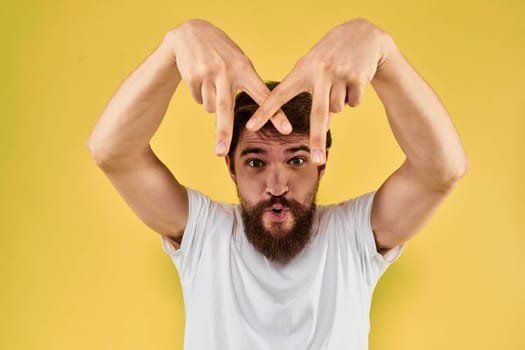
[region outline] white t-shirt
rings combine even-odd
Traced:
[[[337,205],[318,206],[311,241],[303,251],[286,265],[274,263],[255,250],[245,236],[239,205],[214,202],[197,191],[188,189],[189,203],[189,216],[180,249],[176,249],[162,236],[163,248],[171,257],[179,273],[184,296],[186,324],[184,344],[187,350],[283,349],[318,350],[348,349],[363,350],[368,348],[369,316],[372,293],[377,282],[390,263],[399,256],[402,246],[393,249],[384,258],[377,251],[370,223],[370,215],[374,192]]]

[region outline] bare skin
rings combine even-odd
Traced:
[[[269,118],[280,133],[287,134],[292,131],[289,122],[279,109],[287,100],[303,91],[311,91],[313,95],[308,161],[308,169],[326,162],[324,140],[331,113],[340,112],[346,104],[356,106],[360,103],[365,86],[370,82],[383,103],[393,132],[406,157],[405,161],[379,188],[374,201],[371,220],[379,252],[384,253],[409,239],[421,229],[467,170],[468,162],[456,131],[446,111],[432,90],[405,60],[389,35],[366,20],[352,20],[338,26],[326,34],[297,64],[277,88],[270,93],[248,59],[239,48],[223,31],[202,20],[193,20],[168,32],[159,47],[125,81],[111,100],[90,137],[88,145],[97,163],[137,215],[156,232],[180,242],[188,218],[188,204],[186,190],[156,156],[149,144],[163,117],[170,99],[181,79],[188,85],[196,102],[202,103],[207,111],[216,113],[217,135],[215,154],[227,155],[233,126],[233,96],[237,90],[244,90],[261,106],[247,126],[251,132],[256,132]],[[272,169],[280,169],[272,175],[257,177],[257,187],[250,187],[248,173],[253,169],[236,168],[234,180],[246,197],[254,199],[266,195],[260,188],[271,188],[276,179],[287,178],[288,191],[300,183],[284,165],[282,145],[271,143],[267,150],[272,156]],[[293,191],[293,195],[300,199],[300,193]]]

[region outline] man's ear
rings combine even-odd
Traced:
[[[325,158],[326,160],[324,164],[320,166],[319,167],[319,179],[321,179],[325,172],[327,163],[328,161],[329,150],[327,149],[325,154]]]
[[[234,182],[236,182],[235,175],[233,167],[233,163],[231,161],[228,154],[224,157],[230,176]]]

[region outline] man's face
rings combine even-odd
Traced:
[[[307,135],[294,134],[276,137],[255,132],[244,130],[240,138],[234,153],[234,170],[231,175],[236,184],[240,199],[244,226],[248,240],[261,253],[275,262],[286,263],[302,251],[309,241],[315,208],[315,196],[322,171],[310,160],[309,140]]]

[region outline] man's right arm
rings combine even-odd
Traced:
[[[172,50],[172,34],[168,33],[160,45],[124,82],[115,94],[104,111],[88,141],[88,146],[97,164],[104,172],[127,203],[139,218],[156,232],[179,240],[185,227],[188,214],[188,204],[186,190],[175,178],[167,168],[156,156],[150,146],[150,141],[160,124],[168,106],[170,99],[181,79]]]
[[[88,146],[96,162],[139,218],[156,232],[180,242],[188,217],[188,196],[186,190],[156,156],[150,146],[150,141],[162,121],[171,97],[181,80],[187,84],[194,99],[205,107],[206,111],[216,114],[216,155],[227,155],[233,127],[234,96],[237,90],[246,91],[259,105],[265,100],[270,91],[255,71],[250,61],[241,50],[222,30],[203,20],[192,20],[168,32],[160,45],[124,82],[108,104],[89,139]],[[279,111],[272,121],[281,132],[291,132],[291,126],[283,113]]]

